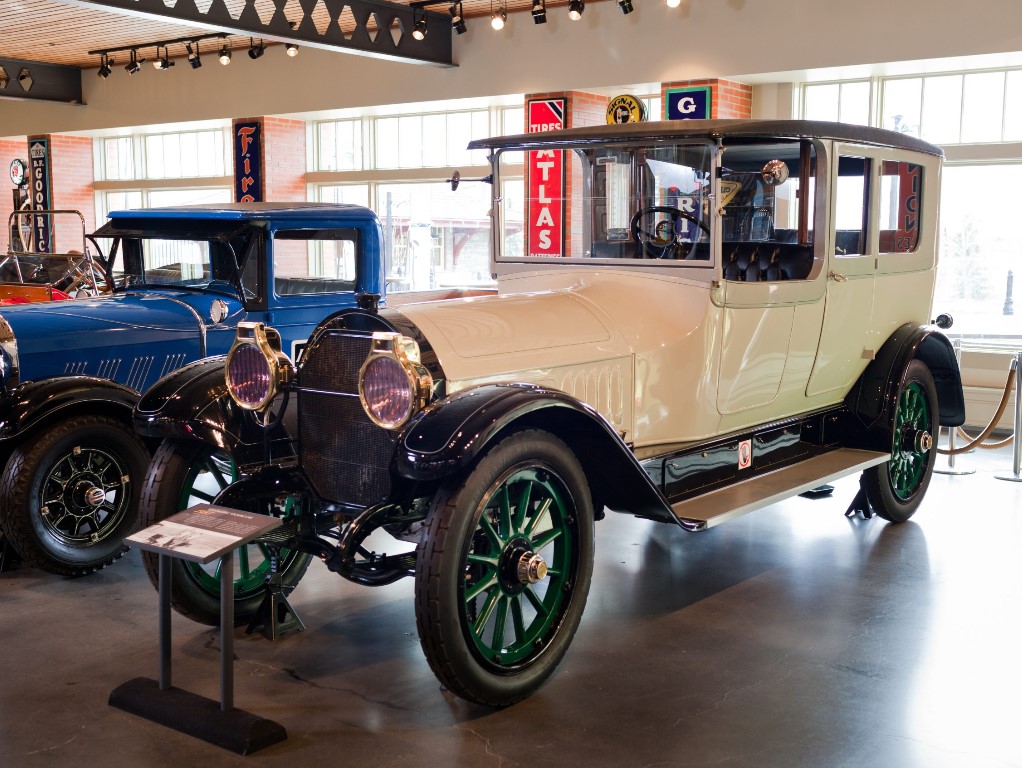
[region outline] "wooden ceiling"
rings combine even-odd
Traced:
[[[200,29],[171,22],[154,21],[121,14],[102,8],[85,8],[55,0],[4,0],[2,12],[4,32],[0,42],[0,56],[86,68],[99,66],[97,57],[87,55],[90,50],[114,48],[208,33],[209,29]],[[486,0],[463,0],[463,13],[469,22],[478,17],[490,18],[491,8],[497,9],[503,4],[509,14],[523,14],[517,18],[512,17],[508,23],[533,23],[528,13],[532,6],[532,0]],[[549,13],[564,13],[569,0],[546,0]],[[233,48],[249,46],[248,36],[228,38]],[[226,0],[229,9],[239,12],[247,0]],[[447,5],[430,6],[433,11],[446,11]],[[406,6],[411,0],[395,0]],[[589,0],[589,2],[607,2],[612,0]]]

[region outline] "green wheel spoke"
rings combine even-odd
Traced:
[[[492,644],[493,650],[499,653],[504,647],[505,632],[508,609],[508,604],[511,599],[507,596],[502,594],[498,597]]]
[[[488,621],[501,596],[500,590],[495,590],[489,593],[483,607],[479,612],[473,626],[473,630],[476,636],[481,639],[482,632]]]
[[[249,546],[243,546],[238,551],[238,560],[241,579],[246,579],[250,577],[251,573],[249,557]]]
[[[497,584],[497,576],[495,572],[490,572],[485,579],[476,584],[465,592],[465,604],[469,603],[481,594],[490,590],[493,586]]]
[[[508,487],[505,485],[500,489],[498,502],[499,506],[499,532],[505,537],[505,541],[511,538],[513,534],[512,525],[512,520],[509,495]]]
[[[513,522],[513,534],[522,533],[525,520],[530,504],[533,486],[533,480],[525,480],[521,483],[522,489],[516,504]]]
[[[494,528],[492,523],[484,512],[480,520],[480,524],[484,532],[493,544],[495,548],[500,549],[506,544],[506,539],[502,539],[497,530]]]
[[[525,627],[521,596],[517,596],[510,601],[512,619],[512,623],[515,635],[516,642],[520,642],[524,640],[526,631]]]
[[[545,498],[539,506],[536,512],[530,520],[524,532],[526,536],[531,538],[542,521],[548,517],[550,508],[553,500],[550,498]]]
[[[190,492],[190,495],[203,500],[208,503],[212,503],[215,497],[213,495],[193,488]]]
[[[563,530],[560,528],[553,528],[537,538],[533,539],[533,547],[536,552],[538,552],[559,538],[563,535]]]
[[[499,564],[499,560],[497,556],[491,556],[474,553],[470,553],[468,556],[468,561],[472,563],[476,563],[488,566],[489,570],[495,570]]]
[[[533,589],[531,585],[527,585],[523,591],[523,592],[537,612],[538,613],[545,618],[549,616],[549,610]]]

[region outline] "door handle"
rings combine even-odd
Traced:
[[[828,276],[828,277],[836,282],[841,283],[847,282],[847,278],[845,275],[838,273],[834,271],[831,271]]]

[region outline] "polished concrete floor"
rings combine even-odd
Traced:
[[[156,597],[135,553],[91,578],[68,580],[24,568],[0,575],[0,766],[358,765],[503,767],[592,766],[967,767],[1022,766],[1022,486],[993,479],[1011,467],[1011,456],[1004,449],[958,460],[980,471],[965,477],[935,476],[927,500],[911,522],[897,526],[843,517],[857,481],[843,480],[830,500],[791,500],[699,535],[615,514],[597,526],[597,570],[582,626],[560,670],[535,697],[499,712],[468,705],[440,689],[418,647],[409,580],[376,590],[348,584],[316,563],[292,598],[308,629],[273,644],[259,636],[236,635],[236,705],[285,725],[289,739],[245,758],[107,706],[109,691],[131,677],[156,675]],[[174,683],[215,699],[218,693],[219,633],[174,616]]]

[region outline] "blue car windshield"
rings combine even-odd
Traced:
[[[194,239],[140,236],[122,238],[120,243],[121,255],[114,260],[113,280],[117,287],[127,289],[142,287],[169,287],[196,290],[206,290],[237,296],[239,291],[238,263],[243,263],[251,238],[239,237],[226,241],[218,239]]]

